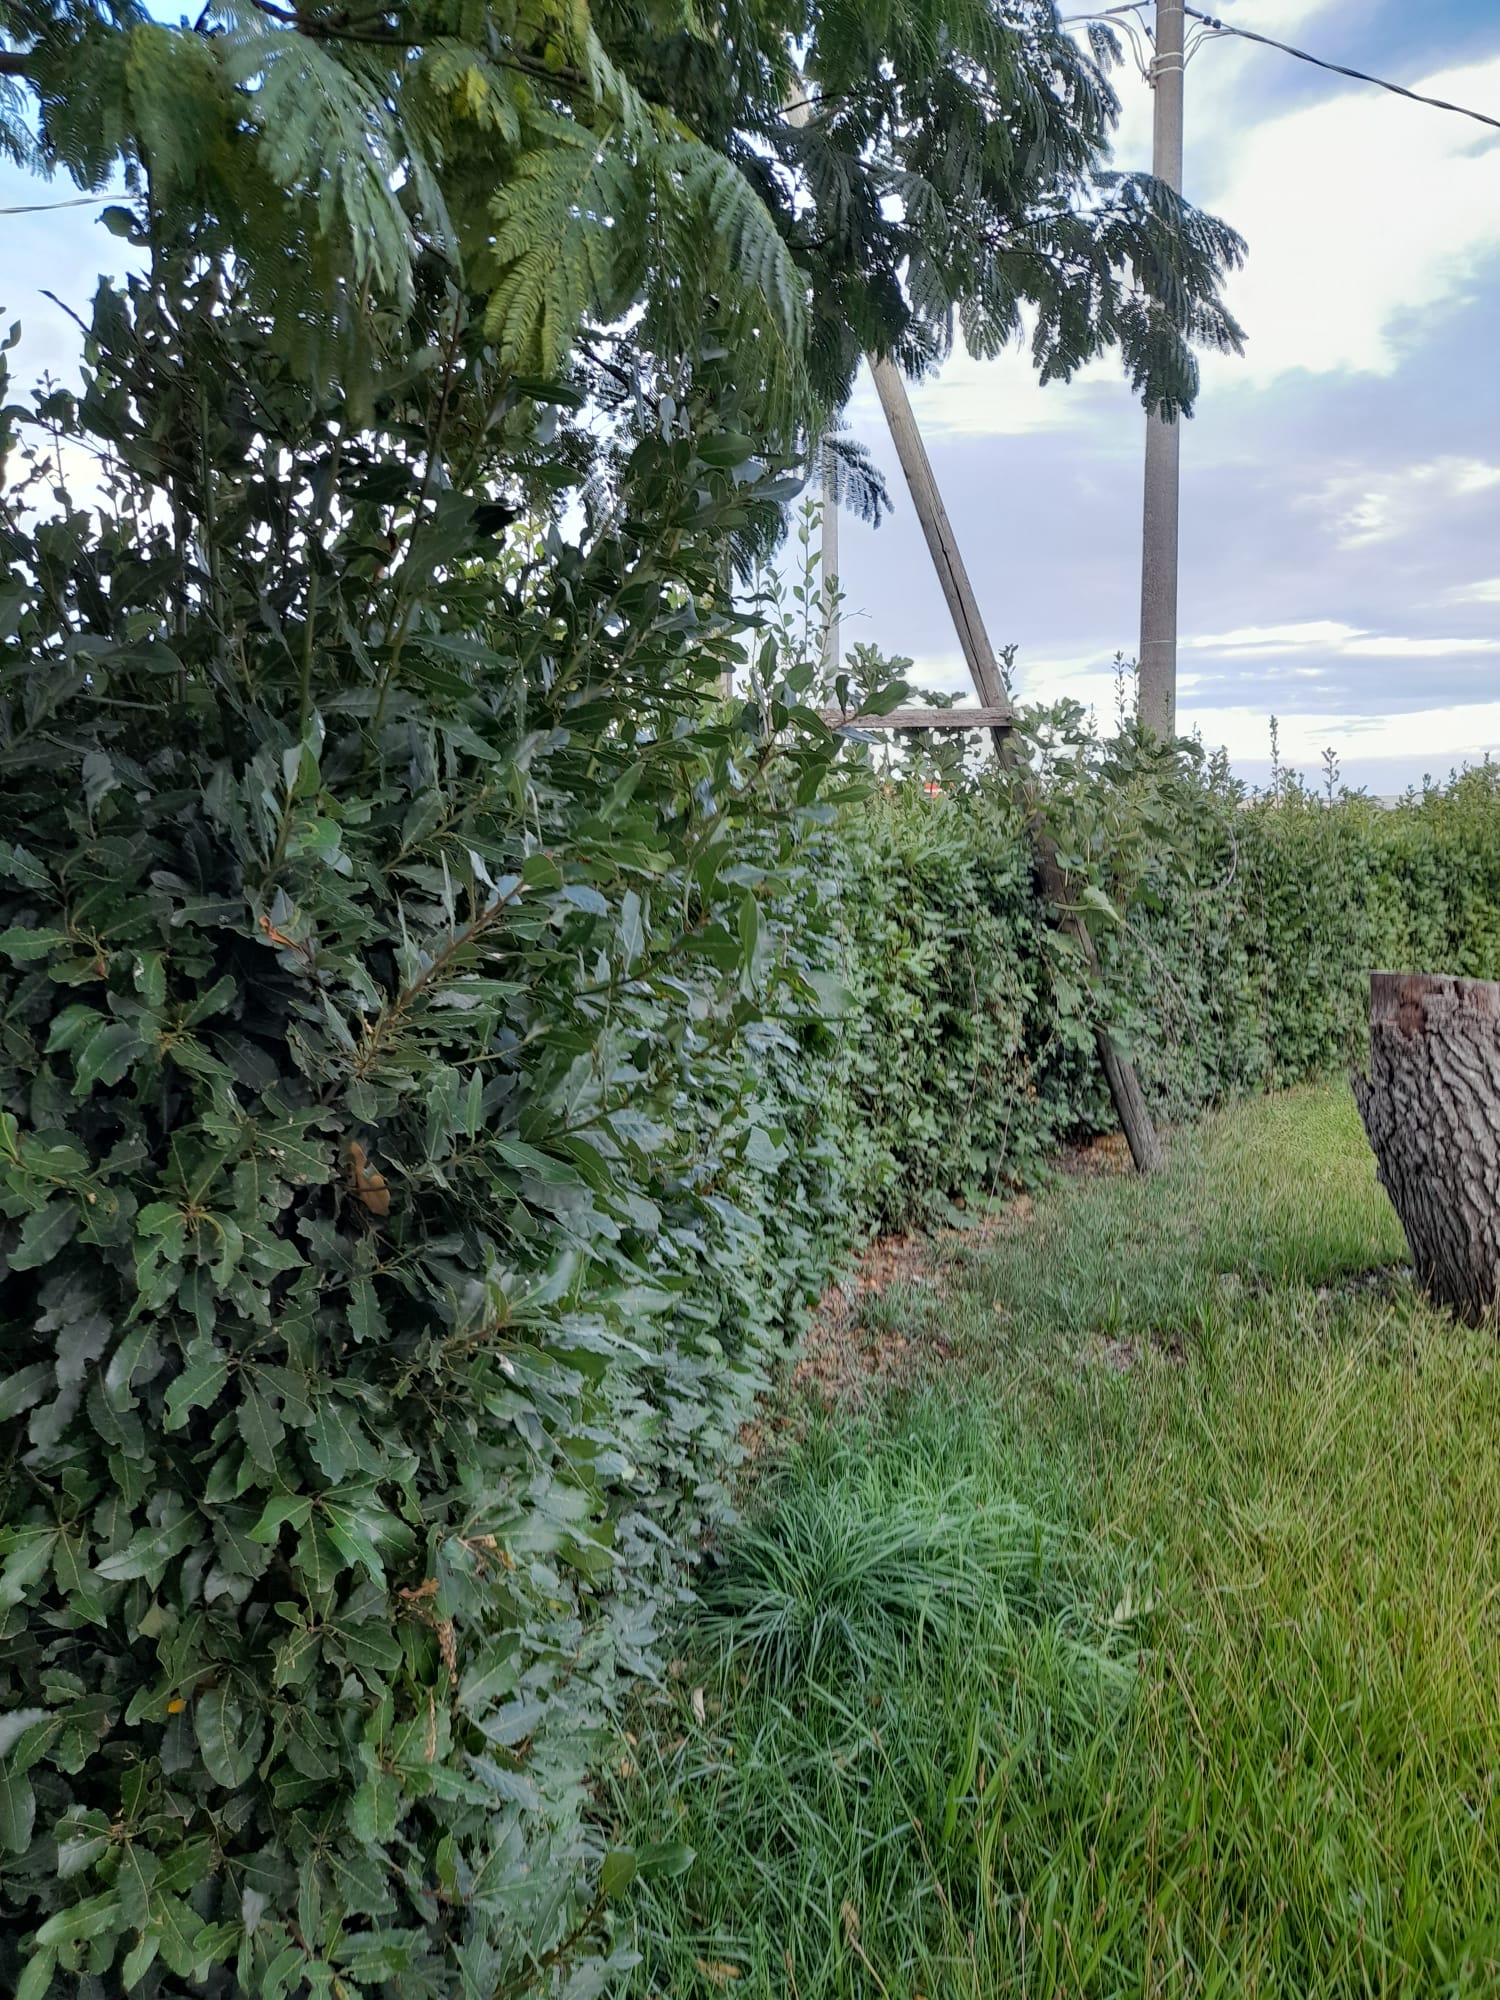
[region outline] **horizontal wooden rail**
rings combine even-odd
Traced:
[[[905,728],[950,730],[1009,729],[1014,723],[1014,710],[1008,704],[951,708],[909,708],[876,715],[849,713],[835,707],[821,710],[821,720],[831,728],[858,728],[863,730],[892,731]]]

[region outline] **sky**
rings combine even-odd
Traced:
[[[1388,795],[1500,746],[1500,134],[1225,36],[1203,44],[1187,67],[1185,192],[1247,237],[1248,267],[1231,283],[1230,302],[1248,335],[1244,357],[1207,357],[1198,409],[1183,435],[1179,720],[1256,783],[1269,774],[1270,716],[1278,716],[1282,760],[1316,778],[1330,745],[1348,782]],[[993,642],[1017,644],[1016,694],[1026,703],[1069,697],[1114,714],[1113,655],[1137,647],[1143,415],[1111,362],[1041,390],[1022,352],[979,364],[960,352],[912,398]],[[1500,117],[1500,0],[1219,0],[1209,11],[1329,57]],[[846,517],[840,538],[845,637],[913,658],[919,685],[961,690],[968,678],[869,383],[861,385],[847,420],[885,468],[897,507],[878,531]],[[76,370],[78,330],[45,292],[84,312],[98,271],[122,269],[123,249],[83,207],[0,217],[0,326],[22,319],[21,376]],[[1151,91],[1130,64],[1114,77],[1123,105],[1115,164],[1149,165]],[[0,165],[0,208],[70,195]]]
[[[1500,134],[1225,36],[1200,47],[1187,69],[1185,192],[1247,238],[1250,258],[1228,295],[1248,338],[1244,358],[1208,357],[1197,413],[1183,430],[1179,718],[1255,783],[1269,775],[1269,717],[1278,716],[1282,759],[1318,779],[1324,746],[1335,748],[1346,781],[1384,795],[1500,749]],[[913,387],[913,404],[993,642],[1019,646],[1016,694],[1027,703],[1070,697],[1114,715],[1113,654],[1138,646],[1143,415],[1112,362],[1069,383],[1038,388],[1022,353],[979,364],[957,353],[936,379]],[[1500,117],[1500,4],[1492,0],[1222,0],[1204,9],[1319,54]],[[876,531],[845,517],[839,542],[845,645],[861,639],[915,660],[921,686],[966,689],[967,676],[869,384],[850,408],[849,425],[876,453],[898,501],[894,515]],[[1123,107],[1115,164],[1149,166],[1151,92],[1133,65],[1114,74]]]

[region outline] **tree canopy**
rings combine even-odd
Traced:
[[[123,170],[140,210],[112,219],[147,242],[180,229],[201,255],[230,259],[308,366],[356,367],[363,314],[406,305],[424,260],[483,303],[486,329],[506,367],[535,376],[558,370],[584,330],[621,336],[669,364],[696,354],[706,323],[733,353],[749,407],[779,436],[811,429],[845,402],[862,352],[890,354],[915,373],[943,358],[958,328],[974,353],[988,356],[1029,329],[1044,380],[1117,347],[1134,387],[1169,410],[1190,406],[1198,383],[1193,346],[1235,347],[1240,335],[1219,293],[1242,248],[1236,236],[1147,176],[1112,171],[1107,150],[1119,109],[1106,72],[1117,50],[1106,31],[1083,47],[1061,27],[1052,0],[738,0],[707,10],[676,0],[405,0],[389,5],[210,0],[194,22],[167,27],[132,0],[0,0],[0,149],[94,190]]]

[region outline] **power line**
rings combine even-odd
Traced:
[[[1183,11],[1213,32],[1234,36],[1272,48],[1320,68],[1351,79],[1370,84],[1414,102],[1467,117],[1500,131],[1500,118],[1414,91],[1406,87],[1348,66],[1330,61],[1257,32],[1222,21],[1188,5]]]
[[[47,212],[59,209],[119,201],[121,197],[117,194],[73,198],[45,203],[0,207],[0,216],[14,216]]]
[[[1329,72],[1372,85],[1416,103],[1466,117],[1500,131],[1500,118],[1418,92],[1394,82],[1346,65],[1336,63],[1261,33],[1229,23],[1189,5],[1183,11],[1211,34],[1229,35],[1268,47]],[[1060,26],[1095,21],[1111,21],[1141,14],[1141,0],[1127,0],[1128,3],[1073,16],[1061,17]]]

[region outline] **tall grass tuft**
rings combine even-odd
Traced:
[[[838,1993],[851,1965],[888,1982],[892,1995],[932,1984],[972,1923],[1008,1926],[1011,1895],[998,1843],[1006,1809],[1049,1810],[1075,1761],[1091,1766],[1125,1714],[1135,1684],[1139,1581],[1128,1557],[1095,1548],[1047,1508],[1056,1496],[1040,1478],[1032,1495],[1014,1487],[985,1413],[931,1395],[908,1402],[891,1421],[817,1430],[761,1490],[753,1514],[725,1541],[693,1632],[718,1724],[705,1736],[686,1697],[675,1699],[640,1739],[618,1801],[644,1839],[686,1839],[696,1858],[684,1878],[644,1885],[635,1905],[644,1992],[705,1992],[734,1973],[762,1994]]]
[[[919,1672],[956,1641],[1014,1620],[1032,1621],[1061,1591],[1067,1563],[1060,1535],[1030,1508],[991,1491],[971,1473],[958,1475],[930,1449],[937,1426],[931,1415],[879,1450],[865,1433],[839,1439],[825,1434],[768,1483],[752,1516],[728,1539],[704,1589],[700,1636],[769,1691],[823,1675],[855,1683]]]

